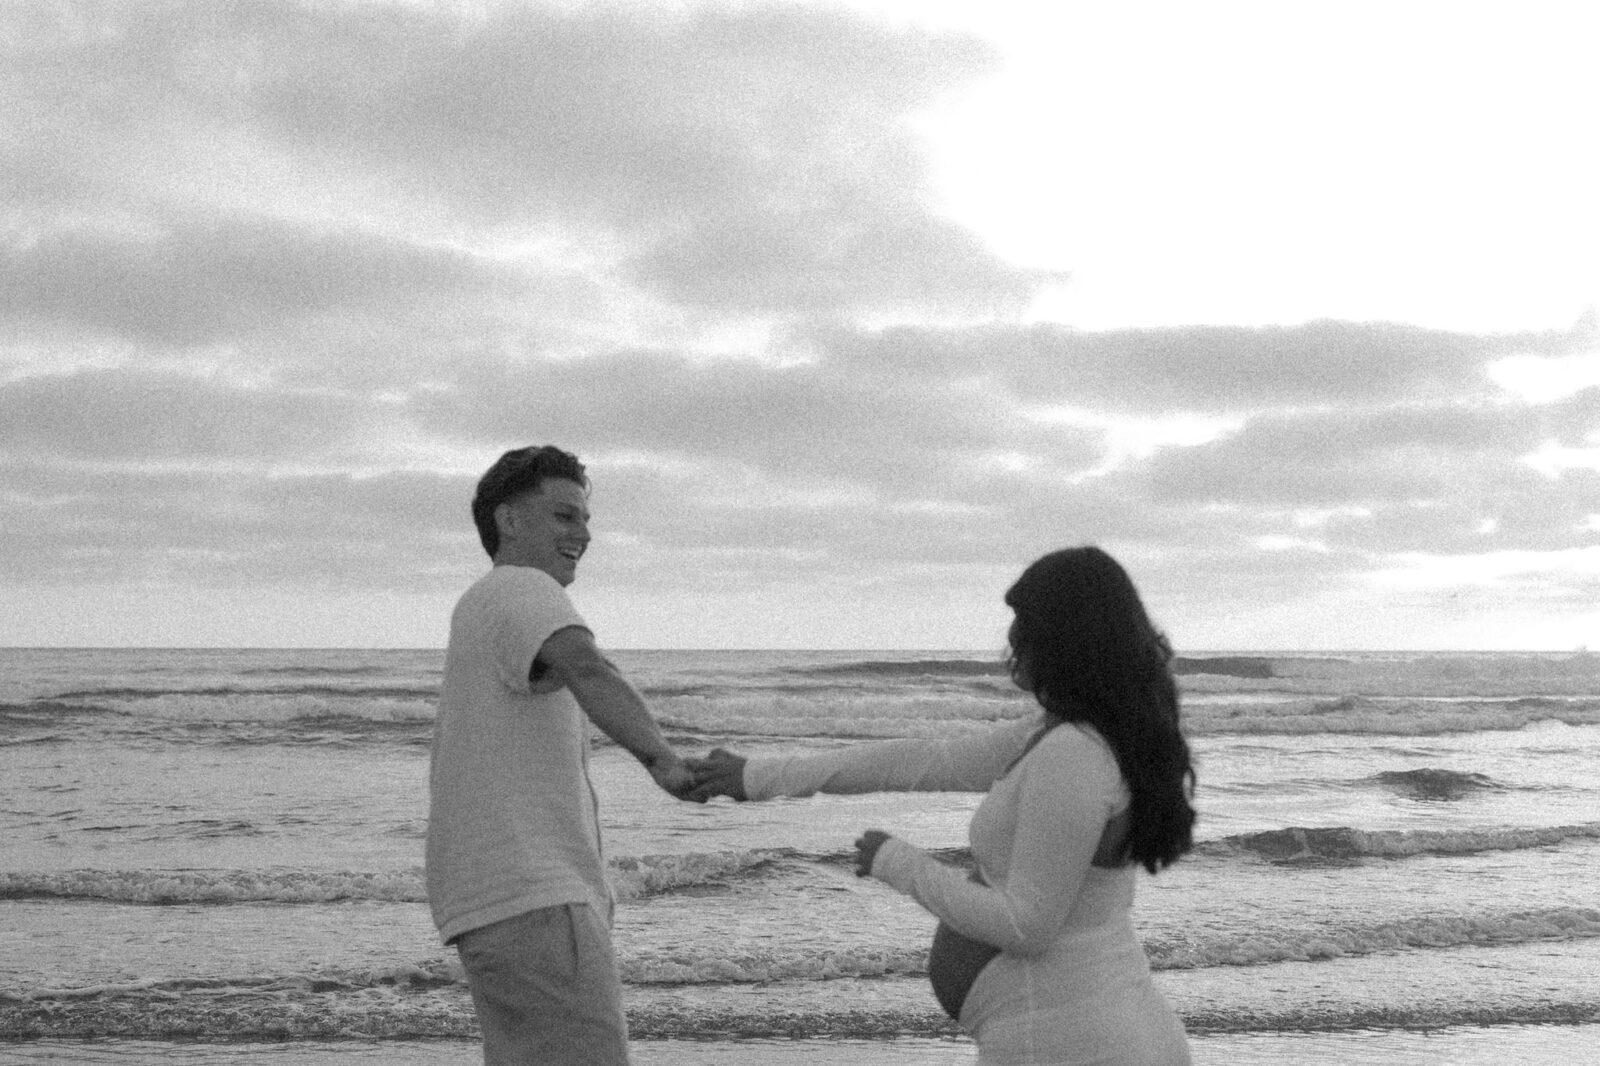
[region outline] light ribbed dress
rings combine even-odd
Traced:
[[[743,781],[749,799],[879,791],[988,791],[971,821],[968,841],[986,883],[981,884],[902,839],[891,837],[876,854],[872,875],[910,896],[957,931],[1002,949],[978,976],[962,1008],[960,1021],[979,1045],[979,1066],[1186,1066],[1191,1061],[1181,1023],[1152,982],[1148,963],[1131,922],[1136,865],[1107,869],[1091,865],[1106,824],[1128,806],[1129,794],[1111,749],[1091,726],[1068,724],[1049,731],[1013,768],[1012,763],[1047,721],[1042,717],[1012,721],[954,739],[887,741],[809,755],[749,759]]]

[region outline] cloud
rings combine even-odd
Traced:
[[[6,484],[40,481],[15,499],[51,517],[31,533],[54,546],[25,552],[45,574],[95,573],[119,535],[149,557],[126,572],[181,558],[191,573],[378,584],[386,571],[459,578],[481,563],[464,510],[474,476],[502,447],[549,441],[576,449],[592,466],[598,529],[614,548],[600,573],[642,593],[694,579],[764,589],[806,579],[840,585],[917,581],[918,572],[1017,568],[1040,552],[1066,543],[1105,542],[1160,577],[1192,568],[1291,596],[1304,583],[1349,584],[1398,553],[1563,550],[1585,535],[1594,473],[1575,469],[1552,481],[1525,459],[1553,426],[1584,425],[1594,401],[1587,391],[1541,405],[1476,397],[1477,379],[1463,370],[1457,384],[1470,398],[1303,410],[1291,405],[1240,418],[1231,432],[1116,455],[1116,420],[1097,425],[1039,421],[1006,383],[1023,377],[1003,348],[969,366],[934,358],[923,373],[828,351],[814,361],[783,364],[639,350],[570,360],[482,355],[434,381],[307,386],[189,371],[90,370],[18,379],[0,389],[0,450],[12,458]],[[461,456],[465,471],[354,477],[355,470],[382,471],[403,439],[419,454]],[[160,515],[205,514],[205,537],[163,528]],[[64,539],[46,533],[61,518],[76,532]]]
[[[342,620],[390,588],[445,600],[484,565],[466,510],[475,477],[502,448],[547,440],[578,450],[595,476],[596,550],[585,565],[586,596],[625,627],[635,604],[666,631],[678,611],[699,612],[717,641],[794,640],[788,620],[892,643],[895,620],[922,634],[947,604],[984,621],[1017,569],[1040,552],[1069,543],[1106,543],[1174,617],[1217,622],[1319,597],[1371,606],[1372,572],[1419,574],[1405,589],[1422,604],[1450,561],[1548,560],[1538,591],[1591,588],[1561,574],[1594,540],[1600,390],[1592,380],[1596,327],[1485,335],[1378,321],[1090,330],[1025,322],[1022,312],[1054,276],[1010,264],[938,208],[920,118],[1000,70],[997,52],[974,37],[880,24],[832,6],[786,3],[688,5],[157,0],[89,4],[17,0],[0,16],[0,413],[1,595],[118,587],[150,601],[299,594]],[[846,597],[883,617],[847,630],[826,626]]]
[[[1243,535],[1311,539],[1331,547],[1336,554],[1364,568],[1392,553],[1421,551],[1472,555],[1493,550],[1558,550],[1580,543],[1586,507],[1600,471],[1573,469],[1558,479],[1544,476],[1528,458],[1548,431],[1549,422],[1570,420],[1592,401],[1580,394],[1553,409],[1475,400],[1438,401],[1308,412],[1280,411],[1250,419],[1235,433],[1198,446],[1162,450],[1128,473],[1128,487],[1152,504],[1187,510],[1202,508],[1230,516]]]
[[[391,588],[402,572],[407,592],[459,590],[483,564],[467,508],[473,479],[403,471],[368,477],[333,474],[293,474],[269,477],[248,471],[105,467],[38,463],[8,468],[0,494],[13,518],[0,535],[0,570],[8,584],[35,587],[95,585],[245,589],[258,586],[332,590]]]
[[[999,324],[957,329],[904,326],[873,332],[835,330],[819,339],[838,358],[881,372],[958,374],[983,366],[1017,394],[1040,406],[1071,405],[1123,413],[1162,412],[1232,413],[1283,407],[1333,406],[1488,393],[1485,362],[1507,355],[1561,355],[1594,347],[1596,335],[1592,322],[1568,330],[1517,334],[1465,334],[1392,323],[1313,321],[1299,325],[1256,327],[1207,326],[1081,331],[1047,323],[1025,328]]]
[[[709,309],[843,311],[885,306],[1022,306],[1038,276],[1007,265],[924,202],[928,174],[907,119],[993,67],[994,55],[975,38],[883,27],[838,9],[786,4],[711,6],[677,12],[642,5],[598,4],[569,9],[529,4],[489,4],[474,13],[442,5],[163,2],[57,6],[25,2],[9,15],[14,40],[0,88],[20,105],[22,127],[3,179],[47,217],[65,210],[55,176],[66,174],[80,204],[114,196],[134,212],[185,201],[271,213],[316,200],[350,217],[440,228],[481,240],[531,232],[582,241],[620,280],[663,298]]]
[[[55,229],[0,250],[0,325],[54,332],[101,334],[164,348],[232,341],[299,322],[331,318],[392,320],[409,318],[422,305],[481,300],[515,293],[517,280],[508,269],[454,250],[428,247],[367,233],[289,224],[271,219],[176,218],[120,227],[87,225]]]
[[[1014,400],[981,379],[879,375],[828,362],[774,367],[743,359],[693,360],[673,353],[634,353],[584,359],[512,361],[463,373],[455,388],[418,395],[409,407],[424,432],[457,434],[486,443],[530,438],[568,441],[591,450],[630,448],[695,459],[712,478],[731,467],[748,467],[796,484],[857,483],[878,485],[893,497],[948,485],[952,479],[980,480],[995,455],[1020,449],[1054,455],[1054,461],[1079,466],[1099,458],[1095,436],[1072,429],[1045,431],[1016,418]]]
[[[1147,475],[1158,492],[1200,503],[1273,503],[1307,508],[1442,500],[1484,491],[1492,480],[1524,479],[1520,456],[1537,442],[1537,429],[1523,412],[1453,403],[1299,413],[1276,413],[1253,419],[1241,431],[1208,445],[1164,451],[1151,462]]]
[[[324,455],[358,434],[366,412],[346,397],[334,394],[242,385],[182,372],[111,369],[25,377],[0,387],[0,452],[16,457],[99,461],[120,466],[168,460],[186,464],[244,460],[252,469]]]

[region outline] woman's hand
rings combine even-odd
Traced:
[[[694,774],[694,786],[686,797],[701,803],[717,795],[725,795],[739,802],[744,802],[747,798],[743,780],[744,769],[747,759],[719,748],[711,751],[705,758],[688,760],[688,766]]]
[[[858,877],[870,876],[874,859],[882,845],[889,838],[889,834],[877,829],[868,829],[855,841],[857,868],[856,873]]]

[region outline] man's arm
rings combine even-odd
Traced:
[[[584,713],[609,737],[639,760],[663,789],[683,799],[695,783],[693,774],[668,744],[638,692],[599,651],[589,630],[571,625],[548,637],[534,660],[549,667],[573,693]]]

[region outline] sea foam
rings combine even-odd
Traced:
[[[398,903],[424,903],[427,899],[423,870],[416,868],[385,872],[317,871],[290,869],[248,870],[140,870],[0,871],[0,899],[93,899],[130,904],[226,904],[260,902],[314,904],[353,900],[369,900]],[[614,857],[608,863],[607,873],[618,901],[627,902],[695,886],[718,885],[798,854],[788,848]]]

